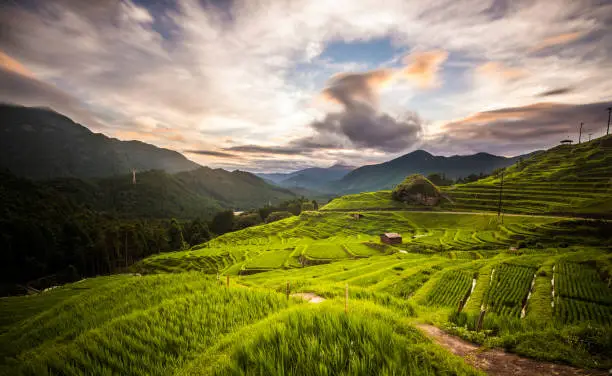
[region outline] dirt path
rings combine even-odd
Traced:
[[[326,300],[326,299],[313,293],[305,292],[307,293],[297,293],[290,295],[293,296],[300,297],[305,300],[306,300],[310,303],[316,303],[314,304],[320,303]]]
[[[529,375],[546,376],[552,375],[561,376],[592,375],[600,376],[609,375],[609,373],[604,371],[587,371],[569,366],[534,360],[526,358],[497,349],[482,349],[478,346],[454,336],[448,334],[435,326],[422,324],[416,326],[436,342],[456,355],[463,357],[466,362],[490,375],[499,376]]]

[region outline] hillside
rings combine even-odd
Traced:
[[[340,164],[336,164],[328,168],[321,168],[317,167],[300,170],[290,173],[269,173],[271,174],[262,173],[257,175],[282,187],[295,189],[303,188],[315,191],[327,191],[329,183],[340,179],[352,171],[354,167]]]
[[[561,145],[548,150],[536,153],[532,156],[505,169],[502,196],[502,211],[513,213],[558,213],[600,216],[610,216],[612,212],[612,135],[577,145]],[[498,209],[501,175],[497,174],[473,183],[448,187],[445,191],[454,203],[447,203],[446,207],[453,210],[494,211]]]
[[[612,273],[612,260],[606,246],[612,243],[610,222],[549,217],[509,216],[501,223],[495,215],[366,211],[358,220],[348,213],[308,212],[284,220],[229,233],[188,250],[151,256],[134,265],[132,270],[140,274],[92,278],[32,296],[0,299],[0,373],[13,375],[56,374],[253,374],[277,374],[280,369],[291,375],[308,374],[315,368],[319,374],[478,375],[472,364],[487,371],[487,365],[455,357],[426,337],[415,325],[426,322],[486,346],[498,346],[525,356],[583,367],[607,369],[611,367],[612,291],[606,286]],[[380,243],[380,232],[394,231],[404,236],[402,245],[392,246]],[[327,299],[321,304],[308,304],[297,296],[286,298],[287,288],[292,293],[309,293]],[[475,330],[482,307],[487,307],[481,331]],[[544,364],[552,370],[562,366]],[[573,346],[576,341],[590,346]]]
[[[221,169],[211,169],[206,166],[194,170],[172,174],[161,171],[148,171],[136,174],[136,185],[132,180],[132,174],[106,178],[83,180],[72,178],[55,179],[47,181],[27,182],[42,192],[49,192],[63,199],[54,199],[57,203],[69,202],[77,206],[83,206],[101,212],[113,213],[128,218],[168,218],[191,219],[195,218],[210,219],[218,211],[226,209],[244,210],[261,207],[269,203],[276,204],[296,197],[291,191],[270,185],[252,174],[240,171],[231,172]],[[4,179],[0,186],[4,189],[3,204],[10,204],[13,200],[10,192],[19,193],[20,183],[6,185],[12,179]],[[38,198],[35,193],[28,201],[35,205]]]
[[[394,311],[364,303],[355,302],[348,317],[339,305],[309,305],[298,298],[286,299],[282,293],[237,287],[225,288],[212,278],[198,272],[177,275],[100,277],[65,286],[34,297],[11,298],[0,301],[0,373],[15,375],[66,374],[179,375],[273,375],[288,370],[287,375],[311,375],[314,369],[320,375],[481,375],[459,358],[440,348]]]
[[[513,216],[505,218],[502,224],[495,215],[432,213],[418,213],[406,211],[364,211],[362,218],[356,219],[349,213],[306,212],[297,217],[224,235],[189,251],[169,253],[148,258],[135,265],[133,270],[142,273],[178,273],[188,270],[229,275],[232,283],[283,292],[289,280],[291,292],[309,292],[329,299],[331,304],[342,305],[345,286],[349,286],[349,305],[371,304],[413,317],[412,322],[428,321],[477,342],[501,347],[527,356],[583,366],[605,368],[611,366],[609,335],[612,329],[612,291],[606,287],[612,272],[612,261],[606,245],[612,244],[610,223],[550,217]],[[379,234],[386,231],[399,232],[404,242],[396,247],[380,243]],[[571,336],[598,344],[592,347],[576,348],[567,345]],[[475,333],[475,325],[482,306],[488,307],[481,335]],[[556,282],[553,296],[551,280],[554,276]],[[542,341],[546,342],[546,352],[541,351]],[[457,315],[458,304],[463,307]]]
[[[199,165],[185,158],[182,154],[138,141],[121,141],[98,133],[94,133],[85,127],[60,114],[48,109],[34,108],[0,104],[0,168],[9,170],[19,176],[35,179],[47,179],[61,177],[74,177],[81,178],[104,177],[129,173],[133,169],[140,171],[156,169],[172,173],[196,169]]]
[[[448,177],[454,179],[472,174],[489,173],[498,168],[509,166],[519,160],[522,156],[511,158],[502,157],[484,153],[480,153],[472,155],[447,157],[441,156],[435,156],[423,150],[418,150],[384,163],[373,165],[363,166],[352,171],[337,182],[332,183],[329,187],[338,193],[356,193],[368,191],[375,191],[389,189],[403,180],[406,176],[417,173],[426,175],[432,173],[443,173]]]

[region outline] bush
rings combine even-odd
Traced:
[[[276,221],[288,218],[294,215],[287,211],[279,211],[277,212],[273,212],[268,215],[266,219],[266,223],[270,223]]]
[[[394,188],[392,192],[392,197],[394,200],[408,203],[414,203],[428,205],[435,205],[440,197],[440,191],[430,180],[419,174],[415,174],[409,176],[401,183]]]

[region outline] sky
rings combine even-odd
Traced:
[[[607,107],[612,105],[612,1],[602,0],[323,0],[175,0],[56,0],[52,1],[6,0],[0,6],[0,102],[49,107],[98,132],[124,140],[139,140],[178,151],[202,165],[259,172],[290,171],[313,166],[325,167],[340,163],[356,166],[382,162],[420,148],[441,156],[481,152],[511,156],[551,147],[566,137],[577,141],[579,124],[584,121],[584,137],[604,135],[608,119]]]

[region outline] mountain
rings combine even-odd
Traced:
[[[101,212],[115,212],[124,217],[143,218],[171,218],[190,219],[198,217],[208,220],[216,212],[226,209],[238,209],[242,210],[261,207],[271,202],[274,204],[295,198],[295,194],[286,189],[270,185],[261,179],[247,172],[237,171],[230,172],[222,169],[212,169],[205,166],[194,170],[171,174],[162,171],[154,170],[136,174],[136,184],[133,183],[131,174],[104,178],[84,180],[73,178],[63,178],[37,183],[59,193],[71,201]]]
[[[201,166],[185,158],[182,154],[138,141],[121,141],[98,133],[94,133],[85,127],[60,114],[49,109],[0,104],[0,168],[9,170],[19,176],[34,179],[49,179],[59,177],[73,177],[82,178],[105,177],[127,173],[134,169],[138,171],[157,169],[172,173],[196,169]]]
[[[338,181],[333,183],[328,187],[338,193],[355,193],[367,191],[373,191],[391,188],[402,181],[406,176],[417,173],[426,175],[432,173],[442,173],[451,178],[465,177],[471,174],[489,173],[495,169],[508,166],[514,163],[525,156],[509,158],[483,153],[479,153],[472,155],[446,157],[442,156],[435,156],[423,150],[417,150],[387,162],[379,164],[363,166],[352,171]]]
[[[354,167],[341,164],[336,164],[327,168],[322,168],[316,167],[304,169],[290,173],[282,174],[283,173],[257,174],[257,175],[282,187],[291,188],[305,188],[311,190],[324,190],[327,185],[331,182],[338,180],[342,178],[355,168]]]

